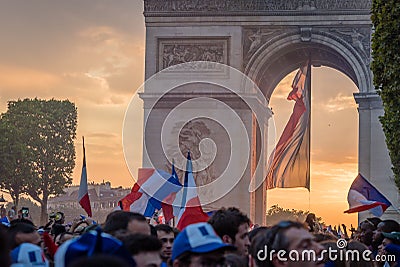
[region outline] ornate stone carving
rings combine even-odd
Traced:
[[[369,65],[371,60],[370,56],[371,52],[370,50],[371,32],[369,28],[346,28],[342,29],[331,29],[331,33],[332,32],[337,35],[341,38],[345,40],[350,44],[358,51],[365,62],[366,65]]]
[[[207,61],[228,64],[228,39],[171,39],[165,40],[159,39],[159,62],[158,66],[160,70],[183,63],[195,61]]]
[[[199,164],[203,166],[208,164],[205,162],[210,162],[210,156],[205,153],[201,154],[199,147],[200,141],[211,136],[211,131],[204,121],[197,119],[197,120],[186,123],[179,133],[171,133],[174,134],[179,134],[179,151],[173,147],[169,147],[168,153],[174,158],[180,158],[176,155],[180,153],[186,156],[187,151],[190,151],[193,161],[193,165],[194,177],[196,181],[197,186],[205,185],[212,182],[215,178],[215,174],[214,169],[212,164],[206,168],[200,171],[195,171],[199,169]],[[177,172],[179,177],[184,177],[184,171],[178,169]],[[177,123],[175,129],[180,129],[180,125],[183,123]],[[169,162],[166,167],[171,171],[171,165]]]
[[[249,29],[244,29],[243,38],[243,52],[244,64],[246,64],[255,52],[268,40],[272,38],[274,34],[279,34],[281,31],[281,29],[275,29],[267,28],[269,29],[259,28],[251,28]]]
[[[223,0],[168,0],[145,0],[144,2],[145,12],[172,12],[204,12],[212,13],[229,12],[237,12],[245,11],[249,12],[254,11],[291,11],[298,10],[302,11],[323,10],[370,10],[372,0],[291,0]]]
[[[303,27],[300,29],[301,33],[301,39],[303,42],[307,42],[311,41],[312,33],[312,28],[310,27]]]

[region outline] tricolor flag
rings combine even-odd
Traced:
[[[119,202],[121,209],[140,213],[147,217],[152,217],[156,209],[161,209],[161,202],[165,199],[172,193],[178,192],[182,186],[175,178],[168,173],[162,170],[158,170],[150,168],[140,168],[138,175],[138,180],[133,187],[131,192]]]
[[[310,85],[309,75],[311,67],[309,63],[298,71],[292,83],[292,89],[287,98],[289,100],[294,100],[295,104],[289,120],[276,146],[269,159],[268,172],[266,179],[268,189],[279,187],[280,188],[303,187],[310,189]]]
[[[190,152],[188,152],[186,168],[185,175],[184,186],[182,191],[182,195],[176,197],[176,200],[181,200],[180,210],[179,211],[177,228],[180,230],[191,224],[202,222],[207,222],[209,218],[207,214],[203,212],[200,201],[198,196],[196,184],[193,176],[192,169],[192,164],[190,154]],[[175,206],[176,201],[173,205]]]
[[[174,217],[173,208],[172,204],[173,204],[176,197],[177,192],[173,192],[164,199],[161,204],[165,221],[167,223]],[[175,170],[174,164],[172,164],[171,178],[173,183],[175,183],[181,186],[182,188],[182,185],[180,184],[178,176]]]
[[[83,163],[81,176],[80,185],[78,193],[78,199],[79,203],[84,210],[85,210],[89,217],[92,217],[92,213],[91,208],[89,196],[88,192],[87,177],[86,161],[85,152],[84,137],[82,137],[83,141]]]
[[[374,216],[380,217],[388,207],[392,205],[390,201],[382,194],[367,180],[360,174],[358,175],[352,184],[349,191],[348,196],[349,209],[344,212],[347,213],[351,213],[364,211],[369,210]]]

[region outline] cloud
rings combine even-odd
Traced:
[[[318,106],[329,112],[334,112],[341,111],[347,109],[355,109],[357,106],[353,96],[351,95],[344,95],[344,94],[340,92],[333,98],[327,99],[329,100],[325,103],[318,102]]]
[[[283,79],[281,81],[277,86],[275,89],[271,98],[272,98],[275,100],[279,99],[283,99],[286,100],[288,95],[292,89],[291,84],[292,86],[292,81],[294,77],[296,72],[292,72]]]

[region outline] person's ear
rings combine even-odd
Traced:
[[[233,246],[233,241],[231,237],[227,235],[225,235],[222,237],[222,241],[227,244],[232,244]]]

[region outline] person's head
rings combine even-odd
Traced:
[[[65,216],[63,212],[59,211],[55,213],[54,222],[54,223],[59,224],[64,224],[65,222]]]
[[[133,234],[123,237],[122,241],[129,252],[131,254],[137,265],[137,267],[152,267],[159,266],[161,263],[160,253],[162,246],[160,242],[157,237],[145,234]]]
[[[23,243],[29,243],[37,245],[39,245],[41,241],[41,238],[36,228],[33,224],[29,223],[21,222],[16,222],[16,220],[15,220],[13,221],[12,221],[11,225],[8,231],[11,248],[13,249],[19,245]]]
[[[379,254],[381,258],[385,255],[388,254],[386,249],[393,244],[399,246],[400,244],[400,232],[396,232],[386,233],[382,232],[383,237],[383,241],[382,242],[378,247],[378,254]]]
[[[53,241],[55,241],[58,235],[59,236],[61,234],[66,232],[66,227],[64,225],[60,224],[53,224],[50,231],[50,235],[53,237]]]
[[[158,239],[161,241],[162,245],[160,255],[163,261],[166,262],[171,258],[172,252],[172,248],[175,237],[173,230],[173,228],[168,225],[164,224],[160,224],[155,226],[155,231],[156,229]]]
[[[352,240],[347,245],[346,249],[350,251],[358,251],[358,255],[360,255],[359,260],[356,260],[350,261],[350,267],[373,267],[373,261],[372,254],[365,251],[369,251],[368,247],[364,244],[358,241]]]
[[[123,260],[131,266],[136,266],[132,256],[121,241],[108,234],[102,232],[100,226],[94,230],[86,233],[79,237],[68,240],[58,247],[58,248],[54,256],[55,267],[60,267],[69,266],[75,261],[81,258],[86,258],[95,255],[102,255],[106,254]]]
[[[43,250],[39,246],[29,243],[22,243],[11,251],[10,256],[11,254],[12,264],[11,266],[23,266],[48,267],[49,265],[47,259],[43,257]]]
[[[11,261],[10,260],[10,244],[7,233],[8,227],[7,227],[2,224],[0,224],[0,258],[5,266],[7,267],[10,266]]]
[[[171,259],[172,259],[174,267],[191,266],[220,266],[224,264],[224,252],[228,249],[234,249],[230,244],[225,244],[215,232],[211,225],[207,223],[195,223],[197,224],[192,224],[183,229],[183,231],[178,234],[174,242]]]
[[[106,221],[103,228],[104,232],[112,234],[119,230],[126,230],[131,233],[135,233],[150,234],[150,227],[145,218],[142,214],[132,212],[117,210],[119,211],[114,211],[107,216]]]
[[[383,239],[383,237],[382,232],[387,233],[396,232],[400,231],[400,228],[399,223],[393,220],[383,220],[377,225],[377,229],[373,232],[373,242],[378,244],[382,243]]]
[[[58,246],[62,245],[65,242],[73,238],[74,238],[74,234],[69,232],[64,232],[58,235],[54,238],[54,243]]]
[[[250,250],[252,261],[257,267],[284,266],[324,266],[323,262],[318,260],[322,257],[320,257],[323,247],[314,240],[314,236],[306,229],[302,223],[289,221],[281,221],[281,222],[273,226],[265,232],[263,232],[255,236],[251,244]],[[300,255],[305,250],[310,251],[314,251],[316,256],[316,260],[308,261],[301,261],[301,257],[299,261],[291,261],[288,255],[292,251],[297,251]],[[287,258],[287,262],[283,260]]]
[[[327,241],[322,241],[320,244],[325,248],[323,249],[329,253],[323,253],[324,259],[325,263],[326,261],[326,266],[344,267],[348,267],[350,263],[350,261],[344,257],[339,257],[335,256],[341,253],[346,253],[346,249],[344,248],[339,248],[336,241],[332,240],[325,240]],[[328,252],[331,251],[333,252]],[[336,253],[331,253],[334,252]]]
[[[364,243],[365,245],[370,246],[372,243],[373,231],[377,230],[376,229],[376,224],[377,226],[379,222],[375,223],[376,220],[372,220],[375,218],[369,218],[360,223],[359,230],[359,238],[360,242]]]
[[[208,221],[212,226],[218,235],[223,241],[225,243],[230,244],[236,247],[239,254],[244,255],[248,255],[248,252],[250,244],[248,234],[250,222],[249,218],[238,209],[233,207],[227,209],[223,208],[215,212],[212,216]]]
[[[260,226],[260,227],[255,228],[250,231],[248,235],[250,243],[251,243],[252,239],[257,235],[261,233],[263,233],[268,230],[268,227],[264,226]]]
[[[225,266],[234,267],[248,267],[248,257],[240,255],[234,253],[230,253],[225,255]]]

